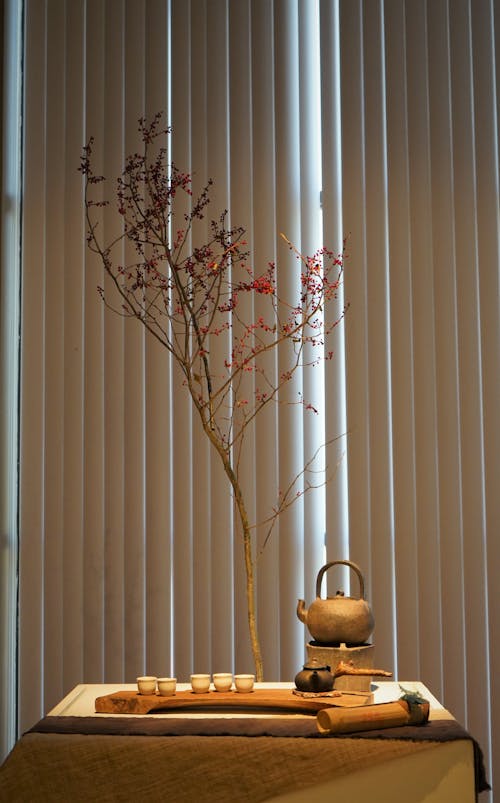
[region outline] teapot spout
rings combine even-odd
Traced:
[[[299,599],[297,604],[297,608],[296,610],[299,620],[305,624],[307,624],[307,610],[305,606],[305,600]]]

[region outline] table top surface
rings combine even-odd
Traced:
[[[111,716],[115,717],[130,716],[129,714],[95,714],[95,701],[97,697],[125,690],[133,691],[137,689],[136,684],[119,683],[111,684],[80,684],[75,687],[52,709],[48,712],[48,716],[75,716],[96,717]],[[381,703],[394,701],[401,697],[404,691],[416,691],[430,703],[430,719],[447,719],[452,717],[422,682],[416,681],[384,681],[371,684],[371,688],[374,696],[374,703]],[[255,683],[255,689],[292,689],[295,685],[291,682]],[[260,714],[256,712],[224,712],[216,713],[211,711],[210,716],[232,717],[243,716],[269,716],[269,714]],[[183,717],[207,717],[207,711],[191,711],[182,713]],[[174,715],[178,716],[179,712],[171,711],[137,716],[170,717]],[[190,690],[190,684],[181,683],[176,686],[180,690]],[[290,714],[274,714],[274,716],[290,716]],[[292,716],[304,716],[304,714],[297,713]]]

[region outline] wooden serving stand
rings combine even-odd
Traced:
[[[95,699],[95,713],[116,714],[134,714],[141,715],[179,710],[221,709],[244,710],[253,710],[266,709],[315,714],[320,710],[333,706],[348,707],[355,707],[372,703],[372,695],[338,692],[331,692],[325,695],[302,696],[294,693],[292,689],[256,689],[248,693],[210,691],[206,693],[195,693],[190,690],[176,692],[173,696],[144,695],[134,691],[118,691]]]

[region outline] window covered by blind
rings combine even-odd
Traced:
[[[272,409],[256,423],[243,471],[257,522],[273,502],[285,477],[297,471],[319,444],[348,433],[325,450],[328,485],[303,498],[284,516],[257,564],[258,617],[267,679],[291,679],[301,666],[308,635],[294,613],[297,598],[313,599],[316,574],[325,560],[351,558],[363,568],[374,613],[376,662],[402,679],[422,679],[493,756],[499,717],[496,632],[499,499],[499,365],[497,61],[498,5],[488,0],[376,0],[273,0],[25,1],[22,292],[20,564],[20,710],[23,729],[78,682],[130,680],[144,670],[186,678],[190,671],[250,668],[240,542],[235,537],[231,496],[215,456],[200,432],[175,369],[164,352],[136,326],[106,312],[95,289],[100,280],[85,248],[81,179],[76,170],[82,145],[93,133],[103,174],[114,177],[137,142],[137,118],[163,109],[172,125],[171,157],[202,185],[210,175],[216,179],[213,210],[228,208],[233,221],[246,227],[255,265],[277,260],[280,282],[294,282],[293,267],[278,238],[282,230],[305,253],[324,243],[337,250],[348,237],[344,292],[350,311],[327,348],[336,354],[311,376],[296,379],[322,413],[315,419],[299,407]],[[101,226],[111,236],[117,221],[104,210]],[[34,660],[41,684],[31,683]]]

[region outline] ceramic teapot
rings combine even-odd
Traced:
[[[304,600],[298,600],[297,615],[300,620],[306,624],[314,640],[320,643],[358,645],[364,644],[374,630],[374,620],[371,609],[364,597],[364,580],[360,569],[356,564],[349,561],[340,560],[328,563],[319,570],[316,583],[316,600],[306,609]],[[321,585],[324,573],[334,565],[347,565],[358,575],[360,589],[359,598],[346,597],[342,591],[337,591],[336,597],[321,598]]]
[[[330,670],[330,667],[322,665],[318,658],[312,657],[303,668],[295,677],[295,685],[297,690],[305,692],[322,693],[328,692],[332,690],[334,685],[334,677]]]

